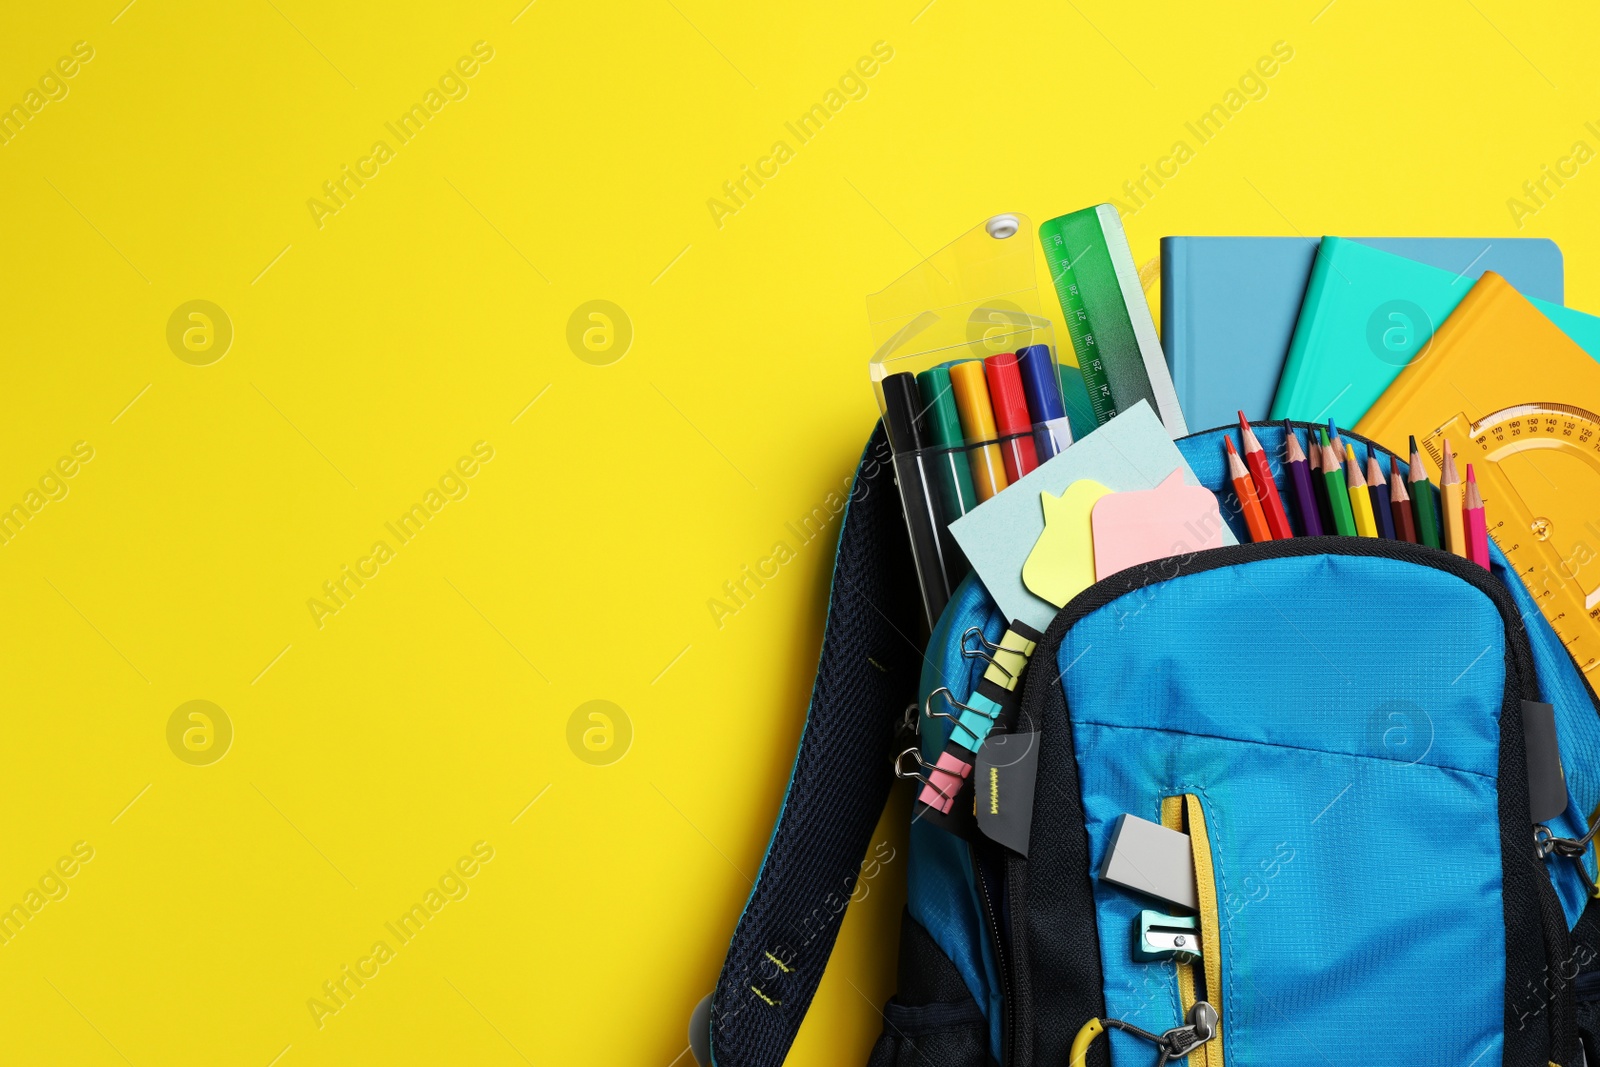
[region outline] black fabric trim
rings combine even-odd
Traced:
[[[907,1036],[917,1036],[946,1029],[973,1027],[983,1028],[987,1025],[983,1013],[969,995],[965,1003],[932,1003],[920,1005],[904,1005],[892,1000],[885,1005],[883,1012],[886,1022]]]

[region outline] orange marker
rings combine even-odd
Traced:
[[[1234,447],[1231,436],[1224,438],[1227,452],[1230,477],[1253,542],[1269,541],[1274,539],[1250,475]]]
[[[1285,539],[1293,536],[1293,531],[1283,505],[1265,452],[1243,413],[1238,411],[1245,460],[1255,485],[1268,526],[1274,539]]]
[[[997,427],[985,378],[984,364],[976,359],[950,365],[949,372],[977,497],[981,504],[1009,485],[998,440]]]

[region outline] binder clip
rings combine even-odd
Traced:
[[[937,766],[930,766],[922,758],[919,750],[915,747],[910,747],[899,753],[893,761],[893,772],[898,779],[920,782],[923,788],[919,792],[919,800],[927,804],[930,793],[934,796],[934,802],[929,804],[942,812],[948,812],[960,787],[960,778],[956,778],[947,795],[941,785],[935,784],[934,777],[941,774]],[[908,769],[905,762],[908,755],[914,764],[913,768]]]
[[[961,656],[967,659],[980,659],[989,664],[991,668],[1003,674],[1009,684],[1014,686],[1017,676],[996,657],[999,652],[1011,650],[1004,649],[1002,644],[989,641],[980,627],[974,626],[963,632],[960,642]],[[968,647],[968,641],[975,638],[977,643],[972,647]]]
[[[925,714],[931,718],[943,718],[953,723],[948,741],[974,756],[995,723],[1003,713],[1002,706],[980,691],[968,698],[969,702],[958,701],[948,687],[940,687],[932,692],[924,706]],[[962,712],[959,716],[933,709],[933,700],[942,693],[948,705]]]

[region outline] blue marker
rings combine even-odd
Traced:
[[[1038,344],[1019,348],[1016,354],[1030,416],[1038,459],[1041,464],[1072,445],[1073,436],[1054,362],[1048,345]]]

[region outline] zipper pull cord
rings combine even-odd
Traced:
[[[1573,859],[1589,896],[1600,896],[1600,889],[1588,872],[1584,859],[1600,827],[1600,817],[1589,826],[1584,836],[1573,839],[1557,837],[1545,824],[1537,824],[1534,828],[1534,838],[1536,853],[1541,860],[1549,858],[1551,853]]]
[[[1156,1067],[1164,1067],[1170,1060],[1182,1058],[1211,1039],[1215,1035],[1219,1017],[1215,1009],[1206,1001],[1197,1001],[1190,1010],[1188,1023],[1171,1029],[1158,1035],[1122,1020],[1091,1018],[1077,1033],[1070,1050],[1069,1067],[1085,1067],[1087,1052],[1096,1037],[1110,1029],[1120,1030],[1154,1044],[1159,1050]]]

